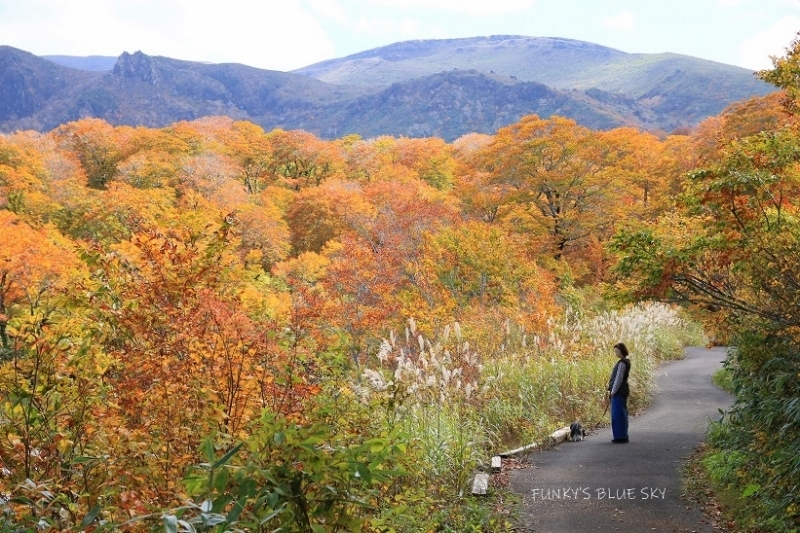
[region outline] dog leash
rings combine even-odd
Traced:
[[[610,400],[606,405],[602,415],[601,416],[601,420],[594,425],[594,429],[598,428],[602,425],[603,421],[602,420],[605,416],[608,410],[609,404],[610,406]]]

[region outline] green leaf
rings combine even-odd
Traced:
[[[224,494],[214,499],[212,507],[212,512],[217,513],[222,513],[233,499],[230,495]]]
[[[306,449],[312,450],[318,445],[324,441],[324,436],[319,434],[315,434],[308,437],[301,442],[300,446]]]
[[[192,524],[184,520],[179,520],[178,523],[187,531],[191,533],[196,533],[196,529],[195,528]]]
[[[84,529],[95,520],[102,508],[100,504],[95,505],[83,519],[80,525],[80,529]]]
[[[268,522],[280,514],[281,511],[273,511],[271,512],[260,519],[259,523],[262,525],[266,524]]]
[[[208,478],[207,474],[202,476],[194,474],[186,475],[183,480],[186,490],[189,495],[194,495],[204,490]]]
[[[244,509],[245,503],[246,505],[247,498],[240,498],[233,506],[226,517],[226,521],[230,524],[236,522]]]
[[[372,474],[368,467],[361,463],[356,463],[356,477],[362,479],[367,483],[371,482],[372,478]]]
[[[363,443],[368,446],[371,453],[376,453],[380,452],[384,450],[386,446],[386,442],[382,439],[371,439]]]
[[[241,442],[235,446],[222,457],[213,464],[212,467],[214,470],[221,466],[225,464],[240,450],[244,443]]]
[[[207,462],[210,464],[214,461],[215,457],[215,452],[213,444],[210,438],[205,438],[201,444],[200,449]]]
[[[214,479],[213,484],[213,489],[218,493],[224,492],[230,478],[229,471],[228,469],[221,469],[217,474]]]
[[[742,498],[747,498],[751,496],[759,490],[761,489],[761,486],[757,484],[750,484],[745,487],[745,488],[742,494]]]
[[[88,463],[93,461],[97,461],[99,459],[98,457],[80,456],[81,457],[76,457],[71,460],[69,464],[75,465]]]
[[[167,515],[163,517],[164,529],[165,533],[177,533],[178,529],[178,520],[176,516],[172,515]]]

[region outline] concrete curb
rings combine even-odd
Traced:
[[[502,467],[502,458],[524,455],[550,448],[567,440],[570,433],[570,427],[564,427],[550,434],[546,442],[534,443],[515,449],[504,452],[492,457],[491,462],[491,470],[495,473],[500,471]],[[472,486],[472,495],[486,495],[488,489],[490,478],[489,474],[484,472],[479,472],[474,475]]]
[[[538,443],[534,443],[498,454],[499,457],[510,457],[517,456],[539,450],[544,450],[561,443],[568,439],[570,432],[570,427],[564,427],[550,434],[546,441]]]

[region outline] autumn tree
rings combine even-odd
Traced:
[[[328,296],[332,298],[329,321],[347,335],[350,354],[357,363],[364,356],[366,347],[377,338],[382,329],[395,327],[403,321],[396,315],[401,306],[398,295],[404,288],[413,287],[421,299],[433,302],[433,296],[427,289],[420,262],[420,252],[426,233],[452,223],[456,215],[456,210],[442,193],[421,181],[403,183],[391,182],[376,182],[364,187],[364,197],[375,209],[349,221],[349,228],[323,252],[331,259],[324,282]]]
[[[240,239],[240,254],[243,258],[252,252],[256,252],[263,268],[268,271],[271,266],[289,256],[291,250],[290,235],[290,228],[283,216],[283,212],[273,203],[269,195],[262,193],[256,200],[237,206],[234,213],[237,222],[236,231]]]
[[[432,296],[425,307],[422,301],[409,300],[413,305],[406,308],[405,313],[416,317],[421,324],[434,323],[443,324],[449,319],[467,325],[477,338],[484,334],[484,340],[495,338],[490,348],[498,350],[504,340],[502,334],[508,321],[527,333],[540,333],[547,320],[557,310],[553,294],[554,287],[549,275],[537,266],[530,256],[521,240],[505,233],[499,226],[478,221],[473,221],[441,228],[428,234],[418,262],[422,271],[418,277],[425,280],[427,290]],[[414,312],[421,308],[427,309],[424,313]]]
[[[500,185],[493,182],[491,174],[481,168],[481,152],[491,144],[493,137],[486,134],[471,133],[463,136],[453,142],[453,155],[456,163],[454,195],[460,199],[466,216],[471,217],[476,217],[487,222],[494,222],[500,215],[500,208],[508,203],[504,198],[504,190]]]
[[[157,188],[176,185],[176,175],[178,170],[182,165],[184,158],[199,151],[197,147],[190,144],[168,130],[158,130],[142,127],[138,127],[130,131],[127,140],[130,146],[128,153],[118,166],[118,179],[134,187],[141,188]]]
[[[215,212],[219,216],[229,216],[236,219],[236,231],[239,236],[239,254],[242,259],[256,260],[267,270],[275,263],[286,258],[290,251],[290,237],[289,228],[284,218],[283,208],[277,205],[274,200],[276,196],[274,188],[267,188],[256,194],[250,192],[241,184],[236,163],[229,157],[208,151],[187,158],[178,172],[178,176],[181,206],[187,208],[192,204],[195,210]]]
[[[795,214],[798,209],[793,200],[800,192],[797,139],[791,130],[766,132],[730,143],[724,151],[724,159],[713,167],[695,171],[691,175],[684,198],[684,221],[674,219],[678,226],[669,240],[658,236],[662,232],[654,229],[627,230],[614,239],[614,247],[625,255],[618,268],[621,273],[636,275],[635,293],[641,296],[667,295],[664,291],[714,307],[722,307],[730,311],[761,316],[786,327],[796,324],[793,309],[796,304],[794,290],[795,269],[790,264],[795,252]]]
[[[118,174],[118,164],[129,154],[130,146],[126,141],[132,129],[125,127],[116,128],[101,119],[84,119],[58,127],[53,134],[60,140],[67,149],[76,153],[85,173],[89,187],[97,189],[105,189],[108,185]]]
[[[59,202],[64,199],[64,189],[68,182],[82,181],[82,173],[78,170],[79,164],[72,154],[60,149],[53,140],[52,136],[30,131],[17,133],[0,138],[0,205],[20,215],[34,225],[41,225],[51,221],[59,208]]]
[[[310,133],[300,130],[286,131],[278,129],[271,132],[267,135],[272,147],[272,155],[274,159],[274,176],[291,189],[298,191],[305,187],[320,185],[324,180],[344,177],[344,160],[337,144],[322,140]]]
[[[138,232],[150,226],[169,223],[177,194],[172,188],[156,189],[141,189],[120,182],[110,184],[106,190],[83,189],[73,183],[65,184],[65,190],[74,194],[65,198],[54,216],[54,222],[63,233],[77,240],[104,243],[114,243],[126,240]]]
[[[600,134],[602,141],[609,145],[609,163],[613,165],[614,184],[618,187],[615,196],[616,218],[623,219],[627,216],[634,215],[650,218],[652,213],[663,207],[663,203],[667,196],[670,167],[664,164],[663,144],[655,135],[632,128],[619,128]]]
[[[232,126],[231,136],[227,146],[239,164],[242,172],[242,179],[248,194],[258,194],[272,178],[276,163],[274,159],[272,143],[261,127],[248,122],[235,122]]]
[[[398,149],[398,139],[388,136],[380,136],[374,139],[364,140],[360,139],[349,142],[343,144],[348,178],[355,181],[371,182],[376,181],[398,181],[418,179],[418,174],[411,167],[401,164]]]
[[[231,226],[232,220],[198,234],[191,229],[177,227],[164,232],[152,227],[109,249],[94,246],[87,255],[98,275],[87,288],[92,290],[96,328],[111,361],[105,378],[116,396],[106,415],[108,422],[120,428],[108,444],[111,455],[106,467],[132,491],[129,497],[141,502],[169,502],[174,497],[176,485],[186,467],[197,459],[197,447],[204,436],[219,435],[221,439],[241,438],[249,421],[258,416],[262,409],[285,413],[295,412],[304,393],[303,368],[285,348],[287,317],[259,310],[270,301],[258,288],[245,289]]]
[[[374,207],[366,200],[361,186],[357,183],[349,181],[329,180],[318,187],[304,189],[297,194],[286,213],[286,219],[291,229],[291,236],[292,245],[296,253],[310,251],[319,253],[328,241],[339,238],[345,230],[362,218],[374,216]]]
[[[4,349],[9,349],[9,339],[6,329],[9,320],[12,316],[25,313],[24,309],[38,308],[46,298],[61,289],[70,266],[75,268],[77,261],[67,248],[67,243],[62,239],[60,245],[56,245],[44,230],[36,231],[14,214],[8,211],[0,211],[0,232],[5,238],[1,247],[0,276],[0,343]]]
[[[403,137],[398,140],[396,148],[398,155],[398,163],[414,171],[419,179],[440,190],[447,190],[452,189],[456,165],[452,152],[452,147],[439,138],[426,138],[420,139]]]
[[[671,135],[662,141],[662,146],[660,166],[667,169],[662,171],[662,175],[667,176],[668,181],[666,189],[666,193],[672,203],[678,197],[683,188],[684,182],[688,172],[698,166],[698,162],[697,155],[694,149],[694,137],[685,135]]]
[[[532,230],[546,237],[543,247],[558,260],[571,248],[578,245],[591,234],[602,230],[610,222],[605,214],[610,203],[608,192],[612,188],[607,160],[609,149],[600,136],[568,119],[556,117],[545,120],[533,115],[524,118],[519,122],[498,130],[494,140],[481,154],[482,166],[491,176],[491,182],[502,187],[508,201],[520,207],[516,217],[521,223],[531,225]]]
[[[226,117],[207,117],[184,125],[178,130],[182,136],[195,136],[191,142],[198,147],[189,155],[196,156],[203,153],[212,153],[224,156],[236,166],[236,174],[244,188],[250,194],[259,194],[272,179],[275,163],[273,157],[271,144],[263,128],[250,122],[233,120]]]
[[[470,161],[480,151],[491,143],[493,138],[491,135],[479,133],[470,133],[464,135],[453,141],[452,145],[455,159],[462,163]]]
[[[759,77],[765,81],[785,91],[785,96],[783,102],[784,107],[790,114],[795,115],[800,109],[800,75],[800,36],[796,36],[795,38],[786,49],[786,54],[780,57],[772,57],[773,68],[763,70],[758,72]]]
[[[109,480],[96,468],[99,462],[88,459],[102,453],[103,442],[99,437],[97,413],[103,401],[103,389],[100,376],[103,360],[81,327],[81,309],[75,306],[71,288],[85,279],[86,274],[71,245],[51,227],[33,229],[10,211],[0,211],[0,234],[9,237],[0,250],[0,417],[4,421],[0,426],[0,488],[5,491],[16,490],[18,485],[48,483],[51,491],[76,494],[72,502],[64,501],[50,508],[54,516],[43,510],[42,519],[59,520],[78,512],[87,513],[92,499],[96,500],[100,487]]]
[[[712,164],[714,160],[722,156],[722,151],[729,142],[762,132],[775,130],[795,120],[782,105],[785,101],[785,94],[779,91],[763,96],[758,96],[730,104],[719,115],[707,118],[698,125],[692,135],[692,143],[697,166]]]

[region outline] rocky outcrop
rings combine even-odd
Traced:
[[[156,85],[159,79],[154,58],[138,51],[133,54],[125,52],[119,57],[112,71],[114,75],[136,80],[152,85]]]

